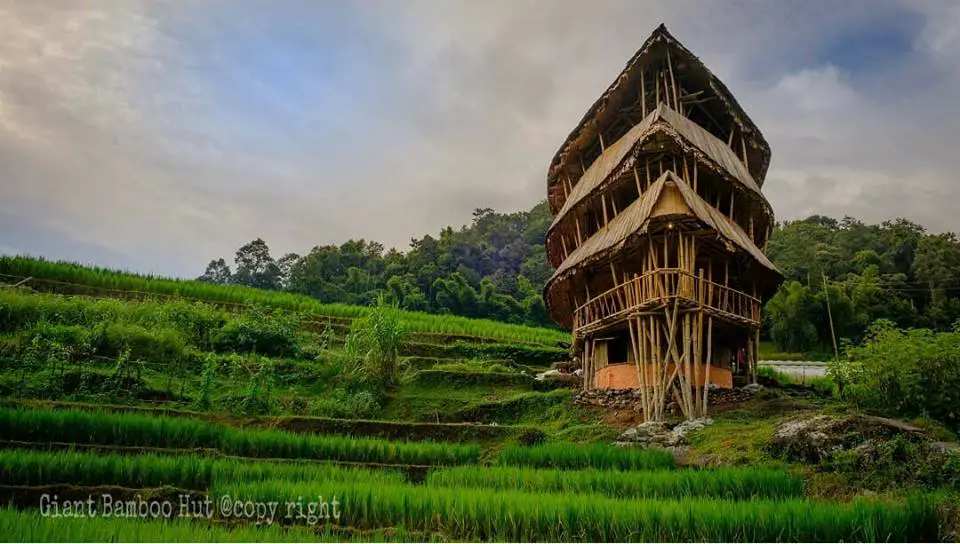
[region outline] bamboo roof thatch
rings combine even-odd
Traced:
[[[664,132],[715,170],[738,183],[759,204],[765,223],[772,217],[772,209],[752,176],[730,147],[709,132],[663,103],[661,104],[617,141],[605,149],[602,155],[588,168],[567,198],[548,230],[547,240],[553,242],[552,231],[564,221],[570,211],[605,184],[636,165],[637,152],[646,139],[659,132]]]
[[[596,139],[598,133],[606,127],[622,108],[629,89],[635,89],[639,86],[640,72],[661,53],[661,44],[666,45],[675,61],[687,65],[686,72],[705,81],[704,87],[710,89],[736,124],[740,126],[746,139],[759,151],[759,161],[750,160],[751,170],[758,186],[762,185],[770,161],[770,148],[759,129],[748,116],[729,90],[702,62],[668,32],[665,26],[661,24],[628,62],[625,68],[603,94],[589,109],[555,154],[548,171],[548,191],[560,181],[561,173],[567,167],[566,159],[579,155],[580,151]]]
[[[689,211],[685,211],[716,232],[721,239],[728,241],[748,255],[767,272],[771,281],[762,283],[775,286],[782,276],[779,270],[753,242],[748,234],[738,225],[701,198],[689,185],[673,172],[668,170],[653,183],[648,190],[618,215],[602,230],[596,233],[571,253],[560,265],[545,286],[544,298],[551,315],[560,322],[569,326],[572,316],[570,311],[555,311],[568,305],[569,278],[580,269],[595,263],[605,262],[631,245],[647,232],[657,218],[666,219],[674,210],[669,207],[658,206],[665,192],[676,190]]]

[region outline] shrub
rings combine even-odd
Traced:
[[[846,349],[847,360],[830,364],[830,372],[842,395],[866,408],[895,415],[914,416],[928,416],[954,429],[960,427],[960,412],[957,408],[960,395],[960,332],[946,332],[938,333],[925,329],[899,330],[888,321],[879,321],[869,328],[863,345]]]
[[[299,316],[278,310],[268,311],[258,306],[253,306],[250,310],[232,318],[216,333],[213,340],[214,348],[218,351],[232,351],[238,353],[254,353],[273,356],[288,356],[296,354],[297,344],[297,333],[300,323]]]

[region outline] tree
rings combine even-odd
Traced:
[[[267,245],[260,237],[240,247],[235,256],[236,272],[233,278],[235,283],[263,289],[279,289],[281,285],[281,272],[280,268],[271,256]]]
[[[295,253],[287,253],[276,262],[279,269],[280,276],[279,277],[280,287],[283,289],[288,289],[290,284],[290,276],[292,268],[301,257]]]
[[[767,318],[770,322],[772,339],[782,351],[793,352],[804,352],[813,349],[820,343],[817,329],[814,323],[819,321],[819,304],[811,288],[796,281],[791,281],[772,298],[767,305]]]
[[[220,258],[215,260],[211,260],[203,274],[197,280],[216,284],[227,284],[231,282],[232,276],[230,269],[223,258]]]

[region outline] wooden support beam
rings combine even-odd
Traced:
[[[606,202],[606,193],[601,193],[601,200],[603,211],[603,227],[606,228],[609,222],[608,217]]]
[[[747,153],[747,149],[743,135],[743,133],[741,130],[741,141],[743,160],[744,164],[749,172],[749,162]]]
[[[646,95],[645,82],[644,78],[646,70],[644,67],[640,72],[640,99],[642,107],[642,114],[645,119],[647,115]]]
[[[671,85],[673,93],[674,107],[679,113],[683,113],[681,106],[679,102],[679,97],[675,80],[670,52],[669,47],[667,50],[667,59]]]
[[[659,107],[660,101],[660,85],[661,73],[662,69],[658,66],[656,73],[656,100],[655,105]]]
[[[703,417],[707,417],[707,403],[710,399],[709,391],[710,389],[710,367],[713,363],[713,316],[707,318],[707,366],[704,372],[706,373],[703,378]]]

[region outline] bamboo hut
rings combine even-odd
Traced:
[[[661,24],[562,144],[548,169],[548,203],[554,218],[546,237],[546,254],[556,270],[543,291],[551,318],[572,330],[571,354],[582,362],[584,388],[640,388],[645,419],[662,420],[667,403],[675,400],[686,419],[707,415],[708,388],[755,382],[761,308],[784,278],[764,253],[774,220],[773,212],[761,189],[771,157],[768,143],[726,87]]]

